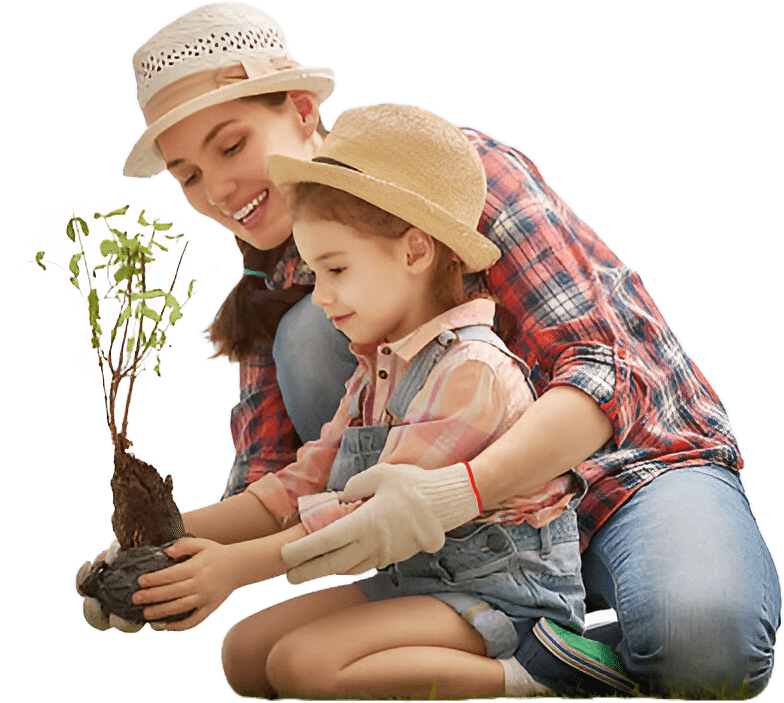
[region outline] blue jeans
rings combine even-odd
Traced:
[[[357,358],[348,350],[349,339],[333,326],[322,310],[311,302],[311,296],[307,295],[287,312],[280,322],[273,347],[273,358],[275,362],[280,390],[289,416],[297,433],[303,442],[319,439],[321,427],[332,419],[345,392],[345,383],[353,373],[357,365]]]
[[[631,676],[645,683],[652,696],[705,697],[724,691],[729,698],[738,693],[754,696],[764,688],[772,672],[775,635],[780,623],[781,596],[777,573],[770,554],[760,534],[737,473],[719,466],[699,466],[666,472],[635,493],[594,536],[583,556],[583,574],[588,594],[588,610],[609,607],[616,611],[622,636],[617,648]]]
[[[750,696],[762,691],[772,672],[775,635],[780,623],[780,588],[776,570],[749,507],[738,474],[722,467],[704,466],[666,472],[635,493],[597,532],[583,556],[583,575],[589,609],[613,608],[618,614],[618,650],[629,672],[651,695],[679,697]],[[322,423],[330,420],[343,392],[343,384],[355,367],[345,338],[306,297],[283,318],[276,342],[276,359],[280,384],[289,413],[302,440],[317,438]]]

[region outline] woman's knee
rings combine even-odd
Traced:
[[[306,296],[286,313],[279,324],[273,347],[273,353],[279,385],[287,411],[302,441],[318,439],[322,425],[332,419],[345,390],[344,385],[356,367],[356,360],[349,350],[348,341],[325,316],[323,311],[311,302],[310,296]]]
[[[649,683],[651,695],[682,698],[750,698],[760,693],[766,685],[772,672],[775,629],[761,614],[757,605],[725,593],[721,599],[711,592],[700,594],[677,593],[662,601],[658,613],[654,612],[644,627],[626,632],[622,646],[624,658],[631,669]]]

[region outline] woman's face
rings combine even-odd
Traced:
[[[269,106],[258,100],[237,100],[206,108],[182,120],[161,134],[157,141],[169,170],[180,183],[188,201],[199,212],[213,219],[256,248],[266,250],[276,247],[291,234],[292,225],[285,199],[267,178],[267,159],[270,154],[282,154],[301,159],[313,158],[321,140],[315,129],[319,117],[316,100],[300,95],[296,100],[289,94],[281,106]],[[307,107],[303,101],[312,100]]]

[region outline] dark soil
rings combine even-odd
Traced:
[[[115,508],[112,518],[112,526],[120,546],[120,551],[115,561],[110,565],[102,561],[94,564],[81,586],[83,593],[98,600],[105,615],[113,613],[127,620],[144,623],[143,607],[132,605],[131,596],[139,588],[137,580],[140,575],[166,568],[176,563],[162,551],[176,540],[186,536],[181,515],[172,497],[172,480],[170,475],[164,481],[155,468],[124,451],[117,449],[114,456],[115,468],[111,483]],[[169,619],[178,620],[187,617],[188,613]]]
[[[111,483],[115,510],[112,519],[112,526],[122,551],[144,546],[159,546],[185,536],[181,515],[172,497],[172,480],[170,475],[164,481],[154,467],[123,451],[115,450],[115,468]]]

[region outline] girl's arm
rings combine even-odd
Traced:
[[[254,539],[271,535],[279,531],[278,522],[265,505],[250,493],[243,492],[212,505],[183,514],[183,520],[186,532],[196,537],[211,540],[225,545]]]
[[[156,629],[179,630],[189,629],[202,621],[212,612],[236,589],[242,586],[272,578],[285,572],[286,567],[281,557],[281,546],[308,534],[302,525],[295,526],[265,537],[225,545],[208,539],[188,538],[181,539],[166,551],[171,558],[185,560],[166,569],[143,575],[138,579],[141,589],[133,595],[133,602],[138,605],[151,604],[144,611],[145,620],[156,622]],[[165,618],[192,611],[184,620],[165,624],[157,622]]]

